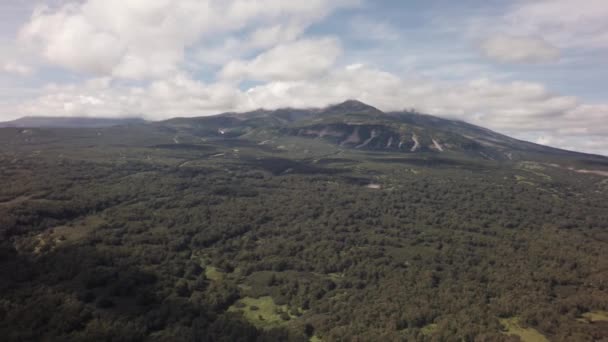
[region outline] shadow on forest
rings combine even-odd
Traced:
[[[453,159],[432,157],[434,158],[376,158],[372,160],[382,163],[387,163],[406,164],[420,167],[439,168],[458,168],[470,170],[481,170],[486,169],[488,167],[478,163],[474,163],[468,160],[464,160],[462,161]]]
[[[260,168],[273,174],[273,175],[294,174],[313,174],[332,175],[347,172],[344,170],[333,168],[324,168],[288,159],[280,158],[263,158],[259,159],[250,159],[246,162],[255,167]]]
[[[287,340],[287,332],[282,330],[260,331],[236,314],[223,312],[239,298],[238,292],[228,290],[225,296],[214,294],[212,301],[210,293],[205,291],[209,284],[199,282],[195,290],[178,281],[174,286],[172,277],[147,270],[131,262],[128,255],[118,249],[106,249],[102,251],[92,244],[63,246],[43,255],[20,255],[8,242],[0,245],[0,289],[4,299],[12,304],[0,306],[0,333],[9,341],[39,340],[100,341],[182,340],[197,341],[250,341]]]

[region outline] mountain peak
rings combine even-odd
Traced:
[[[383,112],[376,108],[372,106],[357,100],[350,99],[344,102],[326,107],[323,112],[327,114],[383,114]]]

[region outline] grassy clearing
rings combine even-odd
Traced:
[[[284,324],[296,317],[288,314],[288,309],[286,305],[276,305],[272,297],[266,296],[258,298],[246,297],[240,300],[227,310],[231,312],[242,312],[245,318],[254,325],[260,328],[267,328]]]
[[[608,322],[608,312],[604,311],[592,311],[594,312],[589,312],[582,315],[584,320],[588,322]]]
[[[342,273],[328,273],[327,275],[329,279],[331,279],[333,281],[338,281],[344,278],[344,274]]]
[[[205,277],[209,279],[217,282],[222,281],[224,276],[222,272],[218,271],[216,267],[211,266],[207,266],[205,269]]]
[[[516,181],[521,184],[526,184],[532,186],[536,186],[536,184],[529,179],[523,176],[519,175],[515,175]]]
[[[503,319],[499,320],[506,330],[503,334],[510,335],[515,335],[519,337],[523,342],[550,342],[547,338],[536,330],[531,328],[526,328],[522,327],[519,323],[519,319],[515,317],[513,318]]]
[[[540,172],[546,170],[546,167],[538,163],[534,162],[523,162],[519,164],[519,168],[526,171],[531,173],[547,181],[552,181],[553,179],[552,177],[544,173]]]
[[[87,237],[91,232],[95,230],[105,222],[100,216],[92,215],[66,225],[54,227],[32,237],[26,236],[16,240],[14,244],[15,248],[21,253],[25,253],[44,254],[52,251],[61,246],[76,243]]]
[[[18,196],[16,198],[4,201],[0,201],[0,206],[11,206],[19,204],[28,200],[32,197],[30,196]]]
[[[546,169],[546,167],[541,164],[536,162],[525,161],[519,163],[519,167],[523,169],[532,170],[537,170],[541,171]]]
[[[437,328],[437,324],[433,324],[435,323],[424,326],[421,330],[421,333],[426,336],[429,336],[433,334]]]
[[[55,238],[63,240],[72,241],[77,241],[82,239],[105,222],[101,217],[95,215],[91,215],[79,221],[74,224],[67,226],[62,226],[54,228],[52,234]]]

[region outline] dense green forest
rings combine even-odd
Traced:
[[[583,174],[555,165],[558,161],[495,161],[429,152],[415,154],[347,149],[315,139],[283,136],[265,144],[244,139],[204,140],[152,125],[97,129],[0,129],[0,334],[3,341],[533,341],[599,341],[608,339],[608,178],[599,174]],[[593,165],[604,170],[608,165]]]

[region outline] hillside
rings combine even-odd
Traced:
[[[117,119],[85,117],[39,117],[34,116],[30,117],[25,117],[11,121],[5,122],[0,122],[0,128],[12,127],[19,128],[91,128],[108,127],[121,125],[138,124],[144,123],[144,120],[136,118]]]
[[[0,294],[0,334],[8,341],[528,341],[599,341],[608,338],[608,159],[520,141],[473,125],[410,112],[385,113],[361,102],[349,101],[328,108],[269,110],[75,129],[63,127],[0,128]]]

